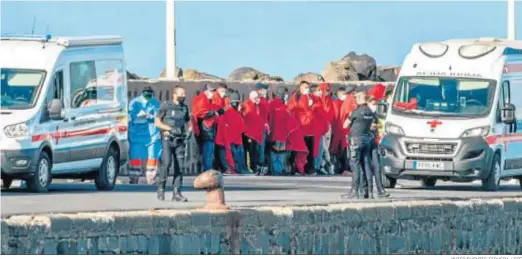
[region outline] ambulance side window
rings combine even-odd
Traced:
[[[62,106],[64,100],[63,71],[61,70],[54,73],[52,80],[47,93],[46,96],[45,108],[42,114],[41,122],[45,122],[50,120],[47,108],[51,103],[53,99],[60,99],[62,102]]]

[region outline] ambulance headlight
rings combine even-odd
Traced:
[[[422,44],[419,46],[419,50],[425,55],[432,58],[437,58],[442,56],[446,53],[448,49],[448,45],[441,43],[435,42],[431,42],[433,43],[426,43]]]
[[[18,123],[20,124],[10,125],[5,127],[4,130],[5,135],[10,138],[22,137],[28,135],[28,127],[26,123]]]
[[[463,132],[461,135],[462,138],[469,137],[485,137],[489,134],[490,130],[490,127],[488,126],[483,126],[485,127],[480,127],[469,129]]]
[[[486,55],[493,51],[496,47],[491,45],[480,43],[473,43],[475,44],[465,45],[460,47],[458,51],[459,55],[464,58],[471,59],[478,58]]]
[[[398,126],[394,124],[390,123],[386,123],[385,126],[385,131],[387,134],[404,135],[404,132],[401,127]]]

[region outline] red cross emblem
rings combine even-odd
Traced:
[[[435,131],[434,130],[437,126],[442,124],[442,122],[437,120],[432,120],[434,121],[427,121],[427,123],[430,127],[431,131]]]

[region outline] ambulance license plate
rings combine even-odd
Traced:
[[[414,161],[413,164],[413,169],[424,170],[444,170],[444,163],[442,162],[432,162],[418,161]]]

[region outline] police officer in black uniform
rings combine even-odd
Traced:
[[[349,152],[350,166],[353,173],[352,183],[352,188],[348,194],[342,195],[343,198],[355,198],[359,199],[362,196],[373,198],[372,189],[373,190],[370,163],[371,142],[373,139],[371,133],[372,124],[377,124],[377,118],[367,104],[366,95],[363,89],[357,89],[355,95],[357,107],[350,115],[348,119],[344,123],[343,128],[350,128],[349,143]],[[362,180],[366,177],[366,181]]]
[[[187,202],[187,198],[183,197],[181,192],[183,172],[185,169],[185,158],[186,142],[192,135],[192,128],[190,120],[190,116],[188,106],[184,104],[185,100],[185,89],[179,86],[175,86],[173,90],[173,98],[172,102],[165,102],[161,104],[160,109],[155,120],[155,125],[160,129],[162,136],[162,151],[160,159],[160,163],[158,176],[158,183],[157,198],[162,201],[165,199],[164,193],[169,169],[172,164],[174,168],[173,191],[172,201]]]

